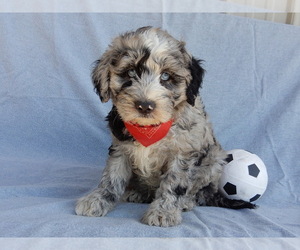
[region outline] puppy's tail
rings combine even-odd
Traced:
[[[235,209],[242,209],[246,208],[251,209],[255,209],[257,206],[254,204],[241,200],[228,199],[218,192],[219,193],[215,193],[213,196],[206,200],[206,205],[208,206],[212,206],[228,208]]]

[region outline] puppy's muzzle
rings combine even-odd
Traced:
[[[153,101],[149,101],[149,100],[147,101],[136,101],[135,103],[135,107],[141,114],[146,115],[151,113],[155,109],[156,105]]]

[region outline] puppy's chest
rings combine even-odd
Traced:
[[[159,179],[160,176],[166,171],[168,160],[170,160],[169,154],[171,154],[166,150],[158,148],[138,146],[139,147],[131,147],[129,154],[129,159],[131,166],[133,172],[144,179],[148,179],[149,181],[155,179]]]

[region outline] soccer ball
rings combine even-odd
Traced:
[[[250,202],[256,201],[258,199],[262,196],[266,189],[268,181],[268,177],[267,173],[266,168],[262,160],[256,155],[241,149],[236,149],[227,152],[228,156],[226,160],[229,163],[224,166],[222,175],[221,176],[219,184],[219,191],[226,197],[230,199],[238,199]]]

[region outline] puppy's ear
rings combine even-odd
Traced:
[[[95,62],[95,66],[92,72],[92,80],[94,85],[95,91],[99,96],[102,102],[107,102],[110,98],[111,94],[110,87],[110,65],[112,56],[111,55],[111,51],[106,51],[100,59]]]
[[[194,106],[196,97],[198,96],[199,92],[199,88],[201,88],[203,78],[205,71],[201,66],[201,60],[196,60],[193,56],[189,66],[189,68],[191,73],[192,79],[191,81],[187,87],[186,91],[187,101],[190,105]]]
[[[143,26],[145,27],[141,27],[136,30],[136,33],[142,33],[152,28],[152,26]]]

